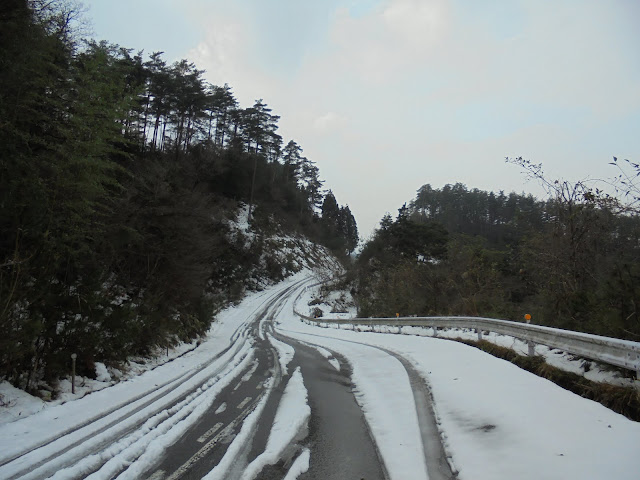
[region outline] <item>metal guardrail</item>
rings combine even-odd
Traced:
[[[293,313],[308,321],[318,323],[372,326],[381,325],[401,327],[410,326],[433,327],[437,336],[437,328],[475,329],[480,340],[483,332],[494,332],[500,334],[512,336],[528,342],[530,355],[534,355],[534,345],[539,344],[558,349],[572,354],[635,371],[638,379],[640,379],[640,342],[636,342],[542,326],[510,321],[479,317],[410,317],[388,318],[361,318],[343,319],[315,318],[298,313],[294,305]]]

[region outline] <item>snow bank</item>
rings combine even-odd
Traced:
[[[271,335],[267,334],[268,339],[271,344],[275,347],[278,353],[280,366],[284,376],[288,374],[287,366],[293,358],[295,353],[295,349],[291,346],[276,339]]]
[[[300,475],[307,472],[309,468],[310,458],[310,450],[305,447],[300,455],[299,455],[291,466],[287,474],[283,480],[296,480],[298,477]]]
[[[96,362],[95,364],[96,380],[100,381],[101,382],[111,382],[112,378],[111,379],[111,375],[108,371],[107,368],[104,363]]]
[[[135,357],[130,358],[126,370],[122,370],[106,366],[102,363],[96,362],[96,380],[81,376],[76,376],[75,394],[73,393],[70,378],[61,379],[57,386],[57,397],[53,400],[44,401],[12,386],[7,382],[0,382],[0,426],[21,419],[45,409],[57,407],[71,401],[79,400],[93,393],[98,392],[112,386],[116,383],[122,383],[135,378],[161,366],[169,363],[193,351],[198,346],[196,341],[188,343],[181,343],[175,347],[168,349],[156,349],[156,355],[148,358]],[[44,399],[51,397],[51,392],[42,390],[41,393]]]
[[[18,419],[25,418],[46,408],[47,404],[42,400],[14,387],[8,381],[2,381],[0,384],[0,425],[11,422]]]
[[[578,374],[589,380],[621,386],[634,386],[634,378],[622,376],[620,369],[586,359],[543,345],[535,345],[535,354],[543,357],[547,363],[562,370]],[[372,327],[359,325],[338,325],[324,324],[330,328],[347,329],[362,331],[374,331],[378,333],[396,334],[429,337],[433,337],[435,333],[433,327],[408,326],[399,327],[395,326],[380,325]],[[528,356],[528,343],[514,337],[493,332],[483,334],[482,339],[503,347],[508,348],[521,355]],[[447,339],[459,339],[476,341],[478,337],[476,332],[472,329],[438,329],[437,337]]]
[[[285,451],[300,436],[305,437],[307,433],[307,425],[311,411],[307,401],[307,391],[304,384],[299,366],[292,375],[286,387],[277,410],[273,425],[264,452],[257,457],[246,469],[240,479],[245,480],[254,480],[266,465],[273,465],[278,462]]]

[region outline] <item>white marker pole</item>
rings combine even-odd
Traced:
[[[72,352],[71,356],[72,362],[72,394],[75,394],[75,380],[76,362],[77,354]]]

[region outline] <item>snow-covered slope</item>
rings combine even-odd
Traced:
[[[254,293],[274,285],[302,271],[336,271],[342,268],[335,258],[325,247],[315,244],[303,236],[285,233],[275,221],[271,225],[272,234],[266,235],[250,227],[248,219],[248,206],[240,203],[235,218],[227,220],[230,240],[241,244],[248,251],[259,252],[259,256],[247,271],[229,271],[227,280],[241,290],[238,294],[241,300],[246,294],[250,300]],[[182,356],[191,351],[199,345],[201,340],[196,340],[187,343],[179,342],[172,348],[155,348],[148,357],[130,357],[123,364],[106,366],[99,361],[95,363],[96,371],[95,378],[76,376],[75,393],[72,394],[71,377],[63,378],[54,386],[39,382],[39,396],[34,396],[16,388],[6,381],[0,382],[0,425],[22,418],[52,406],[63,404],[72,399],[81,398],[88,394],[136,377],[141,374]],[[118,292],[117,300],[119,304],[136,301],[127,295],[123,287],[109,284],[109,291]],[[215,295],[215,286],[211,285],[211,295]],[[218,313],[217,318],[219,319],[223,313]],[[214,320],[213,331],[217,328]]]

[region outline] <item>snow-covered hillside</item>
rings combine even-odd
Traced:
[[[246,251],[259,252],[258,260],[249,267],[248,271],[237,266],[237,271],[227,271],[227,288],[235,287],[234,297],[250,299],[255,294],[302,271],[340,271],[342,267],[331,252],[301,235],[287,234],[274,220],[270,227],[271,233],[267,235],[249,226],[247,204],[240,204],[234,217],[225,221],[229,231],[229,240],[240,244]],[[77,376],[75,380],[75,393],[72,394],[71,375],[60,379],[54,386],[40,381],[37,387],[37,395],[31,395],[5,381],[0,382],[0,425],[32,414],[51,406],[63,404],[72,399],[81,398],[88,394],[133,378],[184,355],[201,344],[200,338],[187,343],[176,340],[171,348],[154,348],[149,356],[137,356],[128,358],[126,362],[107,365],[99,361],[95,362],[95,375]],[[126,293],[124,287],[117,285],[108,285],[109,292],[119,292],[116,301],[119,308],[136,302],[136,298]],[[218,286],[210,285],[210,295],[215,296]],[[220,319],[225,313],[220,311],[215,318]],[[214,320],[213,331],[217,328]]]

